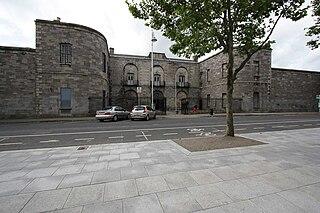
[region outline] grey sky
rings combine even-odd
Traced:
[[[53,20],[60,16],[61,21],[83,25],[93,28],[104,34],[108,41],[109,47],[115,48],[115,53],[123,54],[148,55],[151,49],[151,29],[147,28],[141,20],[134,19],[128,10],[124,0],[93,0],[89,1],[85,0],[0,0],[0,46],[7,46],[28,47],[35,48],[35,19]],[[313,24],[313,17],[309,16],[295,23],[287,20],[282,20],[277,27],[272,37],[277,43],[273,45],[272,64],[273,67],[313,70],[320,71],[320,63],[319,56],[320,50],[312,50],[305,45],[309,38],[305,37],[305,28]],[[168,50],[171,43],[168,39],[161,36],[161,32],[156,32],[157,41],[153,49],[157,52],[165,52],[168,57],[176,57]]]

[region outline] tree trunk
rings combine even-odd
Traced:
[[[233,76],[234,58],[233,47],[229,47],[228,53],[229,59],[228,67],[227,84],[227,96],[226,113],[227,125],[226,132],[226,136],[230,136],[234,137],[234,133],[233,114],[233,82],[234,84]]]

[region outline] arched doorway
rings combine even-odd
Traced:
[[[160,91],[154,91],[154,105],[156,110],[164,112],[166,111],[166,99],[164,97],[163,93]]]
[[[186,114],[188,113],[189,103],[188,101],[186,92],[182,91],[181,91],[177,93],[177,103],[176,103],[178,108],[181,110],[181,113]]]
[[[124,103],[123,107],[128,110],[130,111],[133,107],[133,106],[137,105],[138,100],[137,99],[137,95],[136,91],[132,90],[129,90],[125,92],[124,99],[123,103]]]

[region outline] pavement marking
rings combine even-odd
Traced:
[[[142,135],[136,135],[136,137],[144,137],[147,142],[148,140],[147,136],[148,137],[151,137],[151,135],[147,135],[142,131],[141,130]]]
[[[303,126],[312,126],[314,124],[303,124]]]
[[[110,139],[123,139],[125,137],[123,136],[115,136],[111,137],[107,137]]]
[[[238,129],[235,129],[235,131],[243,131],[248,129],[246,128],[242,128]]]
[[[295,127],[299,127],[299,125],[288,125],[289,128]]]
[[[78,139],[73,139],[76,141],[89,141],[90,139],[90,141],[95,139],[93,138],[80,138]]]
[[[284,128],[284,126],[273,126],[270,128]]]
[[[45,141],[40,141],[40,143],[55,143],[60,141],[58,140],[49,140]]]
[[[256,127],[252,129],[258,130],[266,128],[264,127]]]
[[[176,135],[179,133],[164,133],[163,135],[165,136]]]
[[[0,141],[1,142],[9,138],[1,138]]]
[[[21,145],[24,143],[18,142],[16,143],[0,143],[0,146],[15,145]]]

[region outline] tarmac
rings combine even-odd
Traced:
[[[136,212],[203,212],[207,213],[238,212],[289,213],[320,212],[320,128],[244,134],[240,136],[265,142],[265,145],[226,149],[192,153],[170,140],[166,140],[131,143],[120,143],[88,146],[78,151],[79,146],[70,147],[23,150],[0,152],[0,211],[5,213],[14,212],[66,212],[70,213],[99,212],[117,212],[121,213]]]

